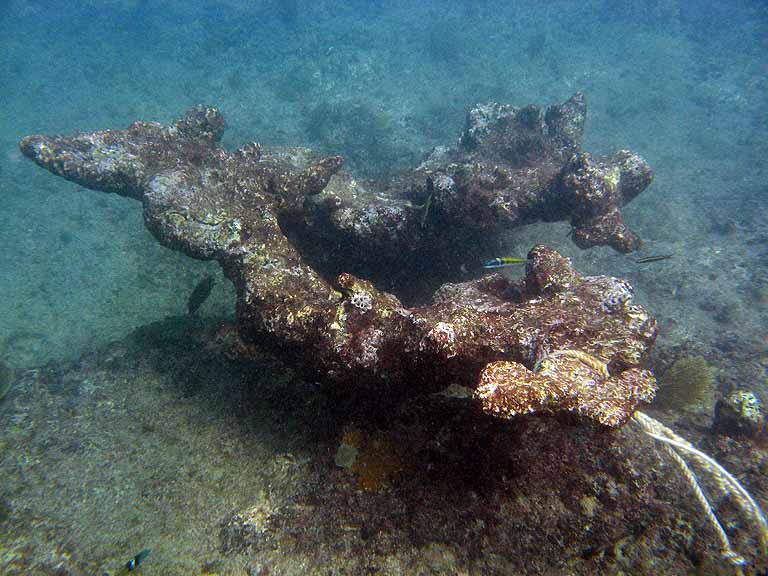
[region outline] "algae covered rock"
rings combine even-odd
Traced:
[[[738,435],[753,436],[763,428],[764,420],[763,410],[761,400],[750,390],[737,390],[717,402],[715,413],[714,429],[718,432],[731,435]]]

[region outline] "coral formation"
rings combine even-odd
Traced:
[[[664,372],[658,397],[658,402],[662,407],[679,408],[704,402],[712,397],[715,380],[715,371],[702,356],[681,356]]]
[[[424,276],[425,261],[429,263],[429,276],[440,281],[455,280],[460,267],[467,266],[467,255],[480,255],[504,230],[538,221],[570,220],[572,227],[572,238],[582,248],[605,244],[625,253],[639,248],[641,240],[624,225],[619,209],[647,187],[652,179],[652,170],[643,159],[625,149],[605,157],[595,157],[579,149],[586,116],[586,100],[579,92],[564,103],[543,109],[534,105],[519,108],[496,104],[479,105],[469,112],[465,128],[456,147],[437,147],[416,169],[383,182],[363,182],[345,173],[338,174],[321,193],[307,200],[298,212],[283,218],[295,234],[305,256],[331,275],[343,270],[368,277],[380,284],[400,288],[413,282],[414,276]],[[336,249],[330,266],[327,257],[328,248]]]
[[[651,400],[655,391],[654,378],[647,370],[628,369],[612,382],[606,365],[592,356],[581,351],[563,349],[550,354],[540,365],[540,371],[530,371],[519,363],[502,361],[489,364],[482,372],[476,395],[489,413],[510,417],[523,414],[548,410],[568,410],[587,415],[606,425],[615,426],[622,424],[638,402]]]
[[[379,290],[374,283],[343,270],[346,265],[358,270],[429,255],[443,262],[455,245],[439,242],[426,251],[437,235],[458,239],[487,234],[537,219],[572,219],[574,240],[583,247],[607,243],[622,251],[634,249],[639,241],[624,225],[617,209],[647,186],[652,172],[640,158],[624,150],[608,158],[594,158],[577,149],[587,108],[579,93],[565,103],[545,110],[494,105],[473,109],[459,148],[435,153],[417,169],[387,185],[423,199],[426,216],[396,193],[373,193],[341,170],[339,157],[317,158],[304,149],[268,149],[253,143],[230,154],[219,146],[225,123],[216,108],[195,108],[171,126],[138,121],[123,131],[104,131],[67,137],[29,136],[20,143],[22,153],[52,172],[90,188],[117,193],[142,202],[145,224],[160,243],[198,259],[216,259],[237,289],[238,334],[244,354],[255,344],[271,349],[338,394],[356,396],[358,408],[380,411],[404,396],[436,392],[452,384],[477,388],[477,397],[489,413],[510,417],[523,413],[570,411],[612,427],[626,422],[639,402],[650,400],[656,387],[652,373],[641,368],[657,334],[654,320],[632,301],[631,286],[616,278],[580,276],[565,257],[541,245],[529,252],[525,278],[519,286],[497,274],[439,288],[430,305],[406,308],[396,296]]]

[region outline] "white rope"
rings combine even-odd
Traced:
[[[727,535],[715,514],[709,501],[704,493],[696,476],[678,450],[690,456],[707,472],[712,475],[718,487],[725,493],[734,497],[742,511],[757,525],[760,542],[764,549],[768,548],[768,523],[764,514],[757,503],[736,478],[711,457],[698,449],[657,420],[642,412],[638,411],[633,414],[633,419],[642,429],[645,434],[663,443],[665,448],[679,467],[693,489],[697,499],[703,508],[710,523],[715,530],[721,543],[722,557],[735,567],[737,574],[743,574],[741,567],[747,563],[745,558],[733,550]]]

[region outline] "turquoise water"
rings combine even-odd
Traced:
[[[0,4],[0,334],[0,360],[12,369],[15,381],[0,407],[0,574],[91,574],[116,568],[146,546],[154,550],[140,569],[146,574],[459,573],[656,573],[639,560],[602,562],[586,552],[571,564],[529,560],[534,547],[505,539],[483,565],[482,535],[468,519],[437,536],[429,535],[429,522],[374,522],[376,508],[394,509],[382,493],[365,498],[348,478],[349,498],[307,497],[306,485],[346,479],[333,465],[333,453],[345,426],[314,387],[271,360],[243,367],[210,348],[211,333],[234,316],[234,291],[214,264],[195,261],[160,246],[143,226],[141,208],[132,200],[90,191],[50,175],[22,157],[17,144],[23,136],[121,128],[138,119],[168,123],[196,104],[218,106],[228,122],[223,144],[231,150],[248,142],[300,146],[342,155],[355,176],[384,179],[415,165],[435,146],[455,144],[470,106],[485,102],[555,104],[582,90],[590,106],[583,148],[596,154],[627,148],[642,155],[657,173],[653,185],[623,210],[627,223],[646,241],[641,255],[674,254],[673,259],[641,266],[606,247],[582,251],[569,242],[567,223],[536,224],[510,232],[510,252],[545,242],[571,258],[579,272],[626,277],[661,328],[652,367],[660,376],[683,357],[704,357],[714,377],[697,400],[658,413],[726,462],[763,504],[768,496],[766,436],[733,438],[710,431],[716,400],[742,388],[768,402],[768,7],[762,2],[523,2],[274,1],[171,2],[118,0],[66,2],[7,0]],[[226,527],[239,510],[283,510],[262,547],[234,547]],[[687,542],[668,552],[680,573],[697,573],[708,545]],[[185,318],[188,295],[210,273],[218,280],[195,322]],[[436,519],[477,516],[469,504],[437,499]],[[504,514],[488,523],[487,541],[520,529]],[[413,505],[417,492],[402,479],[386,489]],[[559,530],[530,521],[531,534],[556,543]],[[708,530],[693,504],[684,517],[696,533]],[[372,525],[391,540],[367,535],[349,541],[360,525]],[[505,510],[501,491],[483,505]],[[343,506],[364,511],[368,520],[350,519]],[[571,558],[571,548],[552,546],[555,555]],[[449,489],[427,474],[437,493]],[[607,538],[619,543],[625,535],[618,529]],[[535,498],[520,489],[512,499]],[[474,548],[462,543],[462,529]]]

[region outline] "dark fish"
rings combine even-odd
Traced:
[[[131,572],[137,569],[142,562],[148,557],[152,550],[147,548],[142,550],[132,558],[125,563],[114,575],[115,576],[123,576],[127,574],[127,572]],[[104,572],[102,576],[113,576],[109,572]]]
[[[671,253],[666,255],[654,255],[641,258],[635,260],[635,263],[643,264],[644,263],[648,263],[666,260],[672,258],[673,256]]]
[[[127,562],[125,566],[128,571],[132,571],[136,569],[141,563],[150,553],[152,549],[144,549]]]
[[[200,308],[209,296],[215,283],[214,276],[208,275],[200,281],[198,283],[193,290],[188,299],[187,305],[189,316],[196,316]]]

